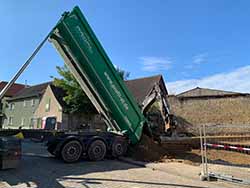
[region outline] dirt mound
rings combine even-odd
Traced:
[[[194,165],[200,165],[201,161],[201,153],[200,149],[196,149],[186,148],[185,149],[186,145],[170,144],[161,144],[161,145],[156,142],[151,138],[145,135],[143,135],[140,142],[137,145],[129,147],[128,156],[135,160],[139,161],[150,162],[179,162]],[[250,162],[250,155],[248,154],[231,151],[208,149],[207,155],[209,163],[222,164],[226,164],[242,166],[248,166],[249,168]]]
[[[172,158],[172,157],[167,151],[167,150],[160,145],[151,138],[145,135],[142,135],[141,142],[134,146],[131,146],[129,149],[128,155],[135,160],[147,162],[155,162],[160,161],[163,159]]]

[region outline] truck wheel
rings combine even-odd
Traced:
[[[125,141],[121,140],[115,140],[112,145],[112,156],[114,157],[118,157],[122,156],[126,153],[127,149],[127,143]]]
[[[93,161],[99,161],[103,159],[104,159],[104,158],[106,154],[106,144],[101,140],[96,140],[92,142],[89,147],[87,153],[88,151],[88,158]]]
[[[73,140],[68,142],[64,145],[63,146],[61,150],[61,156],[64,162],[68,163],[72,163],[77,162],[80,158],[82,154],[82,150],[83,150],[82,146],[80,142],[76,140]]]

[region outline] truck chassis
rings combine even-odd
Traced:
[[[71,163],[76,162],[83,158],[88,159],[93,161],[97,161],[101,160],[107,156],[115,158],[123,155],[127,152],[128,140],[126,136],[125,136],[110,132],[96,132],[85,132],[69,133],[65,133],[59,136],[56,136],[49,140],[47,144],[49,152],[57,158],[61,159],[67,163]]]

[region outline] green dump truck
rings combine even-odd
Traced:
[[[74,76],[86,94],[90,99],[97,110],[103,117],[110,130],[118,132],[125,133],[129,136],[131,142],[135,143],[139,141],[142,133],[143,126],[146,125],[146,120],[138,106],[135,100],[130,93],[105,52],[83,15],[78,7],[75,7],[72,12],[64,14],[61,20],[59,21],[50,37],[50,40],[62,56],[67,66]]]
[[[78,160],[82,154],[87,156],[90,160],[101,160],[106,154],[110,154],[114,156],[121,156],[126,150],[128,142],[135,144],[140,140],[143,130],[149,130],[148,123],[137,104],[134,98],[128,90],[124,82],[118,74],[94,33],[78,7],[74,7],[73,11],[64,13],[62,17],[57,24],[50,35],[49,39],[53,44],[64,59],[65,63],[76,79],[99,113],[100,113],[108,127],[109,132],[79,132],[75,135],[67,134],[56,138],[48,143],[48,148],[50,152],[57,156],[62,157],[65,162],[73,162]]]
[[[17,78],[28,65],[34,56],[48,38],[53,44],[64,59],[65,63],[95,107],[98,112],[100,113],[108,127],[108,132],[87,132],[67,133],[57,136],[48,142],[48,151],[59,158],[61,158],[66,162],[77,162],[81,157],[85,156],[92,160],[101,160],[107,155],[111,155],[115,157],[121,156],[126,152],[128,144],[134,144],[138,143],[143,132],[151,133],[150,126],[134,98],[127,88],[111,62],[91,28],[78,7],[76,7],[70,12],[65,12],[62,17],[53,29],[28,60],[14,77],[10,84],[14,82]],[[1,92],[0,97],[5,93]]]

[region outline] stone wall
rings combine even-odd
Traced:
[[[227,125],[228,127],[238,125],[240,126],[245,125],[249,125],[250,130],[250,96],[232,96],[234,95],[229,96],[225,96],[203,97],[183,97],[169,96],[168,101],[170,105],[170,110],[172,114],[174,114],[177,119],[179,125],[179,129],[185,132],[186,131],[191,132],[197,134],[198,132],[198,126],[205,124],[206,125]],[[224,132],[229,133],[231,129],[224,129]],[[247,130],[241,130],[243,132]],[[215,129],[214,131],[219,131]]]

